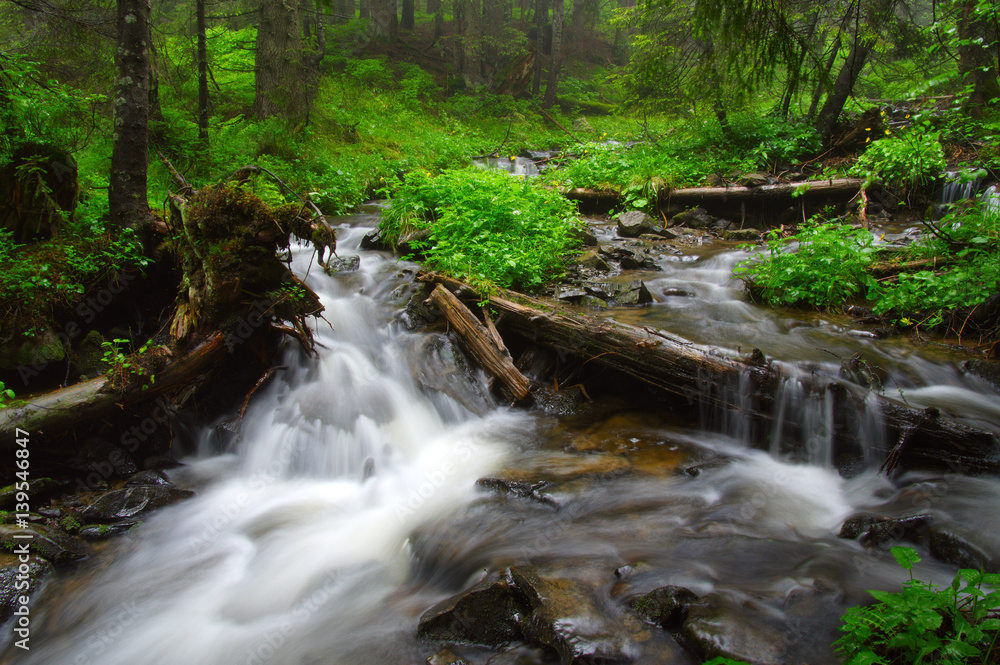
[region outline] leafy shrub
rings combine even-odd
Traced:
[[[960,570],[949,587],[943,588],[913,578],[912,567],[921,560],[911,547],[893,547],[892,552],[898,563],[911,574],[901,593],[878,591],[868,592],[879,602],[871,606],[852,608],[843,615],[840,630],[845,634],[833,644],[846,659],[846,665],[871,665],[878,662],[888,665],[918,663],[956,665],[997,662],[995,648],[1000,629],[1000,575],[969,569]]]
[[[391,242],[410,231],[425,229],[431,234],[417,246],[423,250],[426,265],[475,282],[527,289],[535,288],[562,272],[566,258],[578,244],[572,233],[580,224],[572,204],[556,193],[528,180],[523,180],[505,172],[473,169],[445,171],[437,177],[425,172],[412,173],[394,192],[390,206],[385,212],[381,229]]]
[[[432,97],[439,92],[439,88],[431,75],[419,67],[411,64],[405,64],[404,67],[405,72],[400,82],[400,93],[403,99],[411,103],[421,99],[427,99]]]
[[[937,133],[925,133],[920,129],[913,129],[896,135],[873,141],[859,159],[857,163],[849,172],[853,175],[864,178],[866,188],[875,183],[896,188],[904,192],[911,191],[916,187],[930,183],[942,174],[946,166],[943,149]]]
[[[376,59],[361,59],[349,62],[347,66],[346,71],[349,75],[364,85],[377,90],[384,90],[390,87],[394,77],[383,61]]]
[[[767,302],[791,305],[806,304],[818,307],[829,307],[837,305],[854,296],[864,296],[878,288],[877,282],[866,272],[874,261],[877,250],[872,234],[868,230],[831,222],[819,223],[812,221],[803,227],[797,235],[787,239],[782,238],[779,231],[771,231],[767,240],[767,254],[762,257],[754,257],[737,265],[734,272],[745,280]],[[798,244],[797,251],[789,251],[796,240]]]

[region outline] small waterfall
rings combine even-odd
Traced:
[[[481,168],[488,169],[497,169],[506,171],[511,174],[522,178],[538,176],[540,172],[533,159],[517,156],[512,158],[504,157],[479,157],[473,158],[473,163]]]
[[[946,180],[942,187],[940,206],[941,210],[957,202],[975,198],[979,192],[982,182],[977,172],[970,171],[948,171],[945,176]]]

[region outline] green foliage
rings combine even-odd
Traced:
[[[766,244],[768,252],[761,257],[754,257],[738,264],[734,272],[752,285],[766,302],[790,305],[805,304],[817,307],[834,307],[855,296],[863,296],[877,289],[877,282],[866,272],[875,259],[877,251],[871,231],[834,222],[818,222],[812,219],[795,237],[783,238],[778,230],[770,231]],[[791,251],[793,241],[798,243],[797,250]]]
[[[996,662],[995,645],[1000,632],[1000,575],[969,569],[960,570],[949,587],[943,588],[913,578],[912,566],[920,560],[913,548],[893,547],[892,552],[898,563],[911,573],[901,593],[869,591],[878,602],[872,606],[852,608],[843,615],[840,630],[845,634],[833,644],[845,658],[846,665],[871,665],[878,662],[887,665],[918,663],[958,665]]]
[[[7,408],[10,401],[14,400],[15,394],[13,390],[6,387],[3,381],[0,381],[0,409]]]
[[[101,344],[103,351],[103,360],[109,367],[112,388],[123,390],[130,380],[134,378],[143,381],[142,390],[147,390],[155,381],[155,375],[124,352],[125,346],[130,343],[128,339],[116,338],[111,341],[105,341]],[[139,350],[139,354],[146,352],[148,348],[148,343]]]
[[[376,59],[351,60],[347,65],[346,72],[360,83],[374,90],[383,90],[389,88],[393,80],[393,76],[383,61]]]
[[[926,133],[920,129],[912,129],[895,136],[888,136],[871,142],[849,173],[864,178],[866,188],[877,183],[907,192],[933,181],[942,175],[946,166],[943,149],[937,133]]]
[[[719,656],[703,663],[703,665],[749,665],[744,661],[739,661],[730,659],[725,657]]]
[[[531,181],[518,178],[501,171],[471,169],[446,171],[437,176],[424,172],[414,172],[395,191],[381,227],[386,238],[393,242],[410,231],[427,230],[430,237],[416,244],[424,253],[426,265],[475,282],[532,290],[562,272],[566,258],[578,244],[572,232],[580,225],[571,203],[558,194]]]

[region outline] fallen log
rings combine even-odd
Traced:
[[[213,332],[181,357],[168,364],[156,377],[156,381],[146,390],[131,390],[121,395],[111,389],[112,373],[39,395],[24,397],[24,404],[0,410],[0,450],[14,446],[14,433],[18,428],[34,435],[41,434],[47,437],[60,433],[79,424],[88,424],[107,415],[140,405],[190,384],[201,378],[219,364],[228,353],[223,333]]]
[[[500,382],[504,394],[515,404],[524,402],[530,395],[531,383],[514,365],[508,353],[491,338],[490,332],[485,328],[456,296],[439,284],[432,292],[429,300],[436,305],[457,333],[461,344],[477,364]]]
[[[797,374],[792,367],[769,361],[756,349],[748,358],[734,357],[714,348],[697,345],[660,330],[630,326],[606,318],[573,314],[564,308],[542,300],[500,289],[489,300],[489,307],[500,315],[496,327],[506,335],[515,334],[532,342],[624,375],[671,399],[683,409],[706,409],[715,413],[735,412],[747,418],[756,445],[767,445],[774,432],[776,404],[783,382],[795,380],[807,394],[833,401],[830,442],[834,447],[834,459],[854,463],[871,444],[861,424],[872,409],[882,421],[885,446],[868,452],[885,460],[883,470],[888,473],[917,468],[966,473],[1000,473],[1000,441],[994,433],[971,427],[932,409],[917,409],[841,377]],[[430,273],[422,273],[420,280],[439,284],[467,300],[478,301],[480,297],[462,282]],[[804,431],[794,418],[785,418],[781,425],[784,436],[795,435],[804,442],[818,434]]]
[[[809,215],[827,205],[845,204],[859,194],[862,181],[852,178],[796,183],[787,183],[749,187],[740,186],[664,189],[658,195],[658,208],[670,216],[694,207],[702,207],[712,215],[740,223],[749,222],[760,225],[762,216],[767,215],[775,220],[782,207],[793,207]],[[622,193],[612,190],[593,190],[576,188],[563,193],[568,198],[579,202],[582,209],[606,211],[624,204]]]

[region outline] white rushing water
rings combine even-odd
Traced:
[[[630,406],[580,423],[543,414],[490,407],[477,416],[461,404],[483,404],[486,384],[449,365],[448,352],[429,360],[427,337],[402,331],[393,311],[412,293],[412,267],[375,252],[361,252],[361,270],[330,278],[313,265],[307,281],[325,301],[325,319],[315,323],[318,356],[311,359],[290,344],[276,378],[249,403],[237,441],[222,451],[215,431],[206,428],[190,446],[196,451],[171,478],[198,496],[158,512],[140,528],[114,541],[93,567],[59,583],[66,597],[46,594],[36,608],[38,632],[28,653],[8,648],[5,662],[39,665],[376,665],[425,662],[427,652],[415,639],[416,620],[426,608],[497,562],[595,557],[608,562],[608,574],[623,563],[650,562],[664,570],[662,583],[682,583],[699,592],[749,586],[765,594],[780,594],[784,584],[828,577],[839,595],[829,612],[843,611],[836,601],[861,602],[864,589],[897,584],[904,576],[893,564],[835,536],[844,519],[860,509],[909,514],[912,506],[972,524],[981,505],[1000,505],[994,480],[916,478],[910,490],[868,469],[846,480],[833,467],[831,394],[805,390],[805,375],[838,373],[840,361],[861,348],[884,359],[869,343],[818,323],[802,335],[800,321],[746,304],[730,272],[739,255],[730,253],[669,268],[649,282],[656,290],[689,290],[692,296],[665,296],[652,308],[638,312],[644,322],[745,351],[759,343],[768,352],[780,339],[789,361],[811,351],[824,360],[788,369],[776,395],[770,453],[748,449],[750,408],[702,414],[703,432]],[[898,375],[885,384],[915,405],[931,405],[997,425],[1000,403],[945,365],[908,361],[914,380]],[[545,489],[560,509],[520,499],[506,502],[474,489],[476,479],[503,469],[533,469],[554,480]],[[877,403],[874,399],[857,425],[860,439],[883,445]],[[366,228],[346,222],[338,231],[341,255],[355,254]],[[590,477],[570,474],[565,469],[610,459],[615,465]],[[415,563],[421,529],[435,547],[436,561]],[[305,272],[310,252],[302,250],[295,264]],[[718,388],[747,394],[746,376],[739,386]]]
[[[289,369],[252,403],[241,425],[242,439],[233,453],[190,460],[173,478],[182,485],[195,485],[198,497],[157,513],[108,571],[89,579],[89,588],[70,599],[60,611],[57,634],[48,636],[18,662],[52,665],[98,662],[104,665],[241,665],[245,663],[349,663],[380,659],[384,634],[399,631],[412,610],[390,598],[409,572],[408,535],[425,520],[447,514],[472,498],[475,480],[502,462],[506,440],[525,428],[525,419],[501,409],[477,418],[444,395],[426,396],[414,380],[406,354],[408,335],[391,322],[391,311],[374,298],[406,281],[393,278],[401,268],[376,254],[365,254],[360,272],[338,282],[314,268],[308,282],[324,298],[326,320],[315,324],[319,357],[314,360],[291,348],[283,362]],[[342,240],[341,253],[356,249]],[[304,268],[307,252],[298,262]]]

